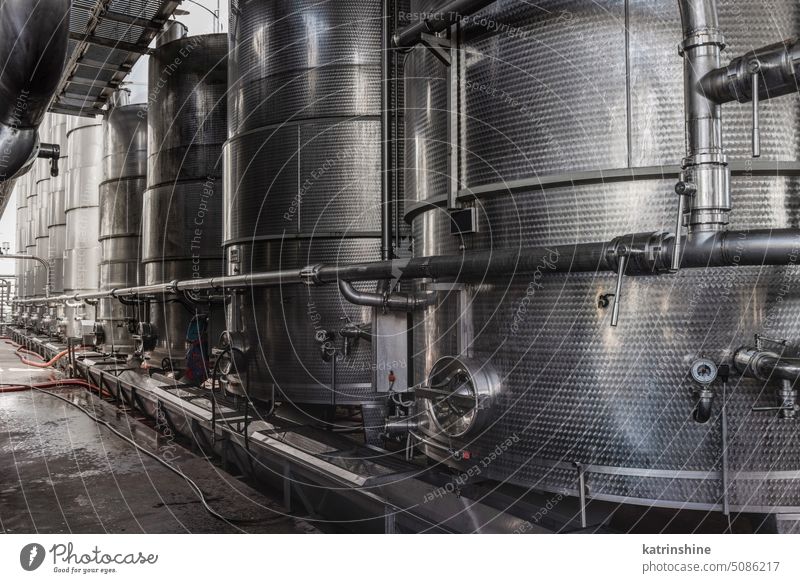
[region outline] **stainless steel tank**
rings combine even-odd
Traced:
[[[42,176],[45,172],[45,166],[38,162],[33,164],[31,171],[28,174],[29,178],[27,198],[26,231],[24,237],[25,251],[26,255],[33,256],[37,255],[36,239],[38,232],[41,202],[44,197],[39,195],[42,190],[40,185]],[[29,297],[40,297],[44,295],[44,279],[40,276],[41,266],[37,261],[26,260],[24,264],[24,279]],[[42,310],[40,306],[28,306],[26,310],[27,316],[25,323],[26,329],[33,329],[38,325],[40,314]],[[46,120],[42,125],[46,125]]]
[[[26,205],[26,210],[24,218],[24,231],[23,238],[24,252],[28,255],[35,255],[36,251],[35,244],[35,235],[37,230],[38,210],[39,207],[37,186],[40,172],[39,164],[34,164],[28,174],[28,189],[26,195],[27,200]],[[23,261],[23,275],[27,292],[29,297],[35,296],[40,290],[36,289],[35,275],[36,265],[33,261]]]
[[[16,209],[16,226],[14,253],[26,253],[26,246],[25,241],[26,237],[27,205],[28,183],[30,179],[28,173],[17,181],[15,185]],[[24,279],[25,265],[24,261],[17,260],[15,263],[15,273],[17,281],[17,297],[22,298],[26,297],[25,283]]]
[[[222,249],[222,147],[227,131],[227,34],[189,37],[166,43],[154,50],[149,62],[149,81],[151,89],[148,116],[148,172],[142,219],[142,250],[146,284],[223,274]],[[192,318],[206,309],[172,299],[170,303],[152,303],[150,320],[158,337],[158,345],[152,356],[157,365],[168,358],[172,366],[179,366],[185,356],[187,331]]]
[[[46,260],[49,252],[49,234],[47,216],[53,182],[48,162],[44,160],[37,160],[35,164],[39,167],[36,188],[37,194],[36,199],[38,205],[33,227],[34,246],[33,255]],[[49,283],[47,270],[37,262],[31,262],[34,273],[34,289],[39,297],[44,296]],[[46,333],[45,326],[49,324],[48,314],[49,310],[46,306],[36,306],[35,310],[36,314],[32,323],[36,333]],[[47,113],[40,128],[40,138],[47,143],[52,143],[53,125],[53,116]]]
[[[694,386],[688,374],[693,359],[704,355],[720,362],[757,332],[797,344],[800,334],[797,266],[684,270],[673,276],[627,278],[619,326],[612,329],[600,296],[615,292],[613,274],[548,274],[548,258],[543,256],[540,274],[447,289],[446,282],[437,282],[442,302],[415,317],[414,366],[417,383],[456,387],[460,394],[449,402],[426,401],[423,407],[422,446],[430,456],[467,468],[478,460],[481,476],[546,491],[577,494],[581,466],[590,496],[605,500],[695,509],[722,509],[720,397],[708,424],[692,420]],[[407,60],[406,201],[418,255],[451,254],[466,250],[603,241],[625,233],[674,230],[676,169],[684,155],[683,63],[675,48],[683,37],[675,0],[548,1],[543,4],[501,0],[466,23],[462,167],[464,204],[478,211],[478,233],[451,236],[448,217],[441,207],[447,192],[447,72],[429,51],[414,50]],[[762,401],[763,384],[746,378],[729,387],[728,416],[731,508],[761,512],[797,511],[800,506],[797,422],[750,409]],[[800,114],[795,99],[775,100],[761,108],[762,160],[768,175],[750,170],[750,105],[729,104],[723,108],[726,147],[734,167],[732,228],[796,227],[800,182],[776,169],[800,157]],[[767,11],[754,4],[720,0],[720,22],[731,56],[800,33],[797,2],[780,0]],[[636,181],[604,181],[611,171],[648,168],[658,177],[667,164],[670,177]],[[410,13],[433,9],[438,2],[414,2]],[[455,462],[449,452],[469,452],[471,461]]]
[[[67,131],[68,173],[66,191],[66,248],[64,256],[64,287],[66,294],[97,290],[99,283],[100,248],[99,241],[99,186],[102,174],[102,127],[100,118],[89,118],[71,117]],[[67,333],[70,338],[86,338],[93,330],[95,319],[95,308],[80,302],[70,302],[65,309]]]
[[[231,1],[230,138],[226,145],[225,242],[230,274],[294,268],[313,263],[345,263],[380,259],[381,128],[380,123],[381,2],[373,1],[325,3],[306,1]],[[229,314],[228,329],[243,334],[238,347],[249,354],[245,370],[237,369],[240,384],[232,383],[227,388],[246,392],[253,398],[271,400],[274,390],[279,400],[324,405],[365,403],[374,399],[369,342],[363,342],[345,358],[322,359],[323,344],[330,338],[341,348],[338,332],[348,321],[359,324],[371,321],[371,310],[346,303],[334,286],[311,288],[290,287],[249,290],[237,297]]]
[[[67,132],[69,121],[69,116],[57,114],[49,114],[53,117],[52,125],[51,142],[59,145],[61,152],[58,176],[51,178],[51,186],[47,206],[46,219],[49,236],[48,241],[48,251],[46,257],[51,266],[51,295],[58,295],[64,293],[64,254],[66,247],[66,187],[68,179],[68,161]],[[48,316],[49,322],[48,330],[50,335],[59,336],[64,333],[65,321],[65,307],[61,302],[49,308]]]
[[[140,282],[142,269],[141,258],[141,219],[144,192],[146,188],[147,158],[147,105],[120,103],[110,108],[103,123],[103,181],[100,185],[100,238],[102,261],[100,267],[100,289],[112,289],[137,286]],[[114,299],[104,299],[99,302],[97,310],[98,342],[109,352],[128,354],[133,350],[135,326],[142,318],[142,306],[126,305]]]
[[[16,208],[16,227],[14,253],[26,253],[25,239],[26,235],[27,205],[27,199],[29,175],[26,175],[17,180],[15,186]],[[26,298],[26,282],[24,277],[26,268],[25,261],[15,260],[15,274],[16,298]],[[24,326],[25,316],[27,313],[27,307],[20,305],[16,305],[12,315],[12,317],[17,326]]]

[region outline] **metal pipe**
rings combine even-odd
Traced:
[[[670,272],[676,237],[669,233],[638,233],[621,236],[607,242],[467,252],[461,255],[432,256],[345,265],[314,265],[299,269],[176,281],[160,284],[59,296],[48,301],[85,300],[112,297],[159,295],[202,290],[221,291],[254,287],[272,287],[286,285],[323,285],[328,283],[385,280],[444,279],[462,282],[479,282],[499,277],[537,273],[617,272],[619,267],[618,249],[625,245],[628,256],[627,275],[650,275]],[[702,268],[732,266],[788,265],[796,262],[800,256],[800,229],[758,229],[750,230],[694,233],[683,240],[682,268]],[[44,303],[44,298],[16,299],[17,304]]]
[[[718,23],[716,0],[678,0],[684,37],[679,50],[684,58],[684,79],[686,156],[682,163],[683,175],[681,180],[696,187],[696,193],[688,206],[690,231],[712,231],[724,229],[729,221],[728,216],[731,209],[730,172],[722,141],[721,106],[708,97],[700,82],[707,74],[720,67],[720,53],[726,44]]]
[[[0,82],[0,182],[18,177],[29,170],[36,158],[39,145],[38,128],[59,85],[67,55],[71,4],[71,0],[50,0],[33,2],[29,0],[4,0],[0,5],[0,60],[3,64]]]
[[[38,256],[26,254],[1,254],[0,259],[15,259],[22,260],[37,261],[45,267],[46,273],[45,298],[50,298],[51,282],[51,267],[49,261]]]
[[[443,31],[465,17],[475,13],[489,5],[493,4],[495,0],[452,0],[433,12],[427,13],[416,22],[404,28],[396,33],[393,38],[394,46],[398,48],[410,48],[419,43],[423,34],[435,34]]]
[[[342,296],[349,302],[356,305],[376,307],[392,311],[405,311],[410,312],[419,310],[431,305],[436,301],[436,292],[427,292],[416,294],[390,293],[372,293],[360,291],[354,288],[350,282],[340,279],[338,283]]]
[[[739,373],[763,381],[774,379],[785,380],[796,382],[800,377],[800,359],[784,357],[773,352],[757,349],[759,348],[746,346],[738,349],[735,353],[733,359],[734,366]]]
[[[392,167],[393,159],[392,152],[393,138],[391,112],[392,106],[392,67],[393,49],[392,44],[394,5],[393,0],[382,0],[382,41],[381,64],[381,196],[381,259],[386,261],[394,257],[392,245],[393,211],[394,205],[393,198]]]
[[[727,417],[727,380],[723,378],[722,385],[721,423],[722,460],[722,477],[723,499],[723,513],[726,517],[730,515],[730,498],[728,490],[729,478],[728,426]]]

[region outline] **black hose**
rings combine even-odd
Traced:
[[[54,397],[71,405],[82,412],[95,422],[104,426],[119,437],[185,480],[190,487],[197,495],[204,508],[211,516],[232,526],[239,524],[263,523],[282,519],[284,517],[264,519],[246,519],[226,517],[213,509],[210,505],[205,495],[199,486],[188,476],[177,467],[156,455],[119,431],[106,421],[99,418],[80,405],[58,394],[32,386],[29,387],[33,390]]]

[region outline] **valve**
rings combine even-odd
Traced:
[[[679,200],[675,233],[675,240],[670,270],[673,274],[679,271],[682,258],[683,244],[683,239],[682,235],[687,204],[687,197],[693,197],[697,191],[697,187],[693,183],[685,181],[682,176],[681,180],[675,185],[675,190]]]
[[[315,339],[320,345],[321,358],[326,362],[330,362],[337,351],[334,341],[336,336],[335,332],[321,329],[315,332]]]
[[[638,233],[621,236],[614,239],[606,247],[604,252],[606,264],[618,274],[614,293],[605,294],[598,299],[598,307],[604,307],[605,302],[610,298],[614,298],[612,313],[611,326],[617,326],[621,307],[623,280],[626,275],[656,275],[669,271],[667,256],[664,251],[672,237],[672,234],[656,232],[652,233]]]
[[[797,397],[797,391],[790,380],[782,378],[780,387],[776,389],[775,398],[776,396],[776,406],[755,406],[750,409],[754,412],[778,412],[781,419],[795,419],[798,410]]]
[[[157,331],[148,322],[140,322],[137,327],[136,333],[132,337],[134,341],[135,353],[140,356],[147,352],[153,351],[156,347],[158,339]]]

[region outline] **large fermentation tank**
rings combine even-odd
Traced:
[[[48,260],[50,244],[49,243],[48,210],[55,181],[50,169],[49,160],[38,160],[34,163],[38,168],[36,189],[37,193],[36,198],[38,205],[33,227],[33,235],[35,239],[34,255],[44,260]],[[34,286],[37,296],[41,297],[45,295],[46,290],[51,289],[52,283],[52,269],[49,273],[39,262],[31,262],[34,270]],[[36,306],[36,315],[33,321],[35,332],[45,334],[49,333],[49,324],[51,320],[49,316],[50,309],[46,306]],[[53,143],[57,120],[53,114],[47,114],[44,119],[39,129],[40,139],[46,143]]]
[[[27,213],[27,198],[29,175],[27,174],[16,181],[15,186],[16,208],[16,224],[15,245],[13,251],[20,254],[26,252],[25,240],[27,231],[26,227]],[[26,284],[25,277],[26,262],[17,260],[15,263],[15,272],[16,298],[26,298]],[[27,308],[20,305],[16,305],[13,315],[18,325],[24,326],[25,314],[27,314]]]
[[[26,255],[33,256],[37,255],[36,239],[38,234],[39,217],[43,197],[39,196],[41,190],[42,176],[45,172],[45,168],[39,163],[35,163],[28,174],[29,178],[27,196],[26,232],[24,237],[25,251]],[[43,279],[39,273],[42,266],[38,262],[27,259],[24,263],[24,280],[29,297],[40,297],[44,295]],[[40,314],[42,310],[40,306],[29,306],[26,311],[27,315],[25,322],[25,327],[31,329],[38,325]]]
[[[26,201],[24,217],[24,231],[22,243],[24,248],[24,253],[28,255],[35,255],[35,242],[36,224],[35,217],[38,217],[38,192],[37,187],[39,171],[39,165],[35,163],[27,175],[28,179],[26,195]],[[33,261],[24,261],[23,266],[24,280],[27,293],[30,297],[36,295],[35,284],[35,266]]]
[[[113,289],[134,287],[140,283],[141,265],[141,218],[144,192],[146,188],[147,158],[147,104],[126,104],[122,99],[108,111],[103,124],[103,180],[99,189],[101,262],[100,269],[100,289]],[[134,349],[133,333],[137,322],[141,321],[141,305],[125,305],[114,299],[102,299],[97,307],[98,337],[106,351],[127,354]]]
[[[67,133],[69,117],[65,115],[55,114],[50,114],[53,120],[51,137],[52,142],[60,146],[61,155],[58,176],[51,178],[51,185],[46,212],[46,219],[48,231],[48,249],[45,258],[49,261],[51,268],[51,295],[58,295],[64,293],[64,252],[66,248],[66,188],[68,177],[68,160]],[[49,308],[49,333],[54,335],[63,333],[63,327],[65,316],[65,307],[61,302]]]
[[[615,290],[613,273],[550,274],[546,255],[537,274],[490,281],[441,293],[441,304],[415,317],[414,356],[416,383],[473,377],[461,386],[467,398],[438,405],[425,401],[422,412],[427,454],[454,463],[446,451],[470,451],[472,459],[487,459],[480,476],[553,492],[578,494],[578,464],[582,465],[589,495],[608,500],[686,508],[720,509],[723,496],[720,397],[708,424],[695,423],[690,363],[701,355],[723,362],[739,346],[752,342],[754,333],[800,343],[800,277],[796,266],[682,270],[678,275],[626,278],[619,327],[609,327],[610,312],[599,299]],[[462,176],[466,205],[478,209],[479,232],[453,237],[443,204],[447,187],[447,71],[428,50],[416,48],[407,60],[406,201],[418,255],[452,254],[467,250],[604,241],[631,232],[675,231],[677,169],[684,154],[683,62],[676,49],[683,36],[675,0],[548,1],[541,3],[501,0],[465,23],[466,72],[463,87]],[[731,506],[752,511],[777,512],[800,509],[798,421],[750,410],[753,405],[771,405],[773,390],[758,381],[739,379],[729,390],[728,418]],[[800,129],[796,96],[761,105],[762,163],[774,168],[766,173],[747,172],[751,154],[750,105],[724,105],[725,144],[734,168],[732,228],[797,227],[800,182],[774,169],[800,156]],[[731,56],[800,33],[800,7],[792,0],[775,1],[766,12],[762,5],[720,0],[720,22]],[[651,180],[603,182],[610,170],[665,166],[670,176]],[[485,411],[471,417],[466,403],[482,390]],[[410,13],[433,9],[439,2],[415,1]],[[439,360],[461,354],[461,360]]]
[[[49,235],[47,217],[48,205],[51,196],[53,181],[48,162],[44,160],[37,160],[35,164],[38,168],[36,187],[37,210],[33,222],[34,250],[33,254],[42,259],[47,259],[49,251]],[[34,270],[34,286],[38,294],[43,296],[46,288],[49,283],[47,270],[37,262],[31,262]],[[54,120],[52,115],[48,114],[44,119],[39,129],[41,140],[47,143],[52,143]]]
[[[46,223],[49,233],[48,250],[45,256],[50,262],[52,273],[51,277],[52,295],[62,294],[64,290],[64,271],[63,266],[66,243],[66,188],[68,173],[67,129],[69,117],[65,115],[51,114],[53,122],[51,137],[53,143],[60,145],[61,155],[59,162],[59,171],[57,176],[51,178],[51,186],[46,207]]]
[[[218,275],[224,272],[222,257],[222,147],[227,133],[227,35],[217,34],[183,38],[159,46],[151,56],[149,64],[150,87],[161,89],[151,92],[148,116],[148,173],[142,220],[142,237],[145,284],[152,284]],[[150,320],[158,337],[158,346],[153,355],[157,365],[168,358],[174,366],[186,356],[186,339],[191,321],[199,313],[208,311],[206,307],[186,302],[152,303]]]
[[[68,173],[66,191],[66,248],[64,258],[64,288],[66,293],[75,293],[97,291],[99,283],[100,246],[98,241],[99,231],[99,187],[102,171],[102,127],[100,118],[70,117],[67,133]],[[66,334],[72,338],[85,338],[93,331],[95,317],[95,308],[82,302],[70,302],[66,308]]]
[[[380,259],[381,130],[380,125],[381,2],[373,1],[325,3],[281,0],[259,1],[231,1],[230,138],[226,146],[226,206],[225,240],[230,274],[296,268],[315,263],[347,263]],[[250,351],[246,370],[238,370],[244,389],[252,398],[271,399],[275,390],[279,400],[317,404],[359,404],[374,399],[369,342],[363,342],[343,360],[323,360],[321,339],[333,338],[340,347],[339,331],[348,321],[361,325],[371,322],[370,309],[350,305],[340,297],[336,286],[309,288],[290,286],[272,289],[251,289],[238,296],[229,315],[228,329],[245,333],[238,347]]]

